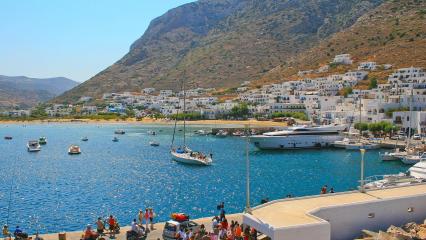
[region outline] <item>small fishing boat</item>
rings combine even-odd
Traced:
[[[88,141],[88,138],[86,137],[84,137],[80,140],[84,141]]]
[[[73,155],[82,153],[81,152],[81,150],[79,146],[75,145],[71,145],[68,149],[68,154]]]
[[[195,165],[202,165],[207,166],[211,165],[213,161],[211,157],[199,152],[195,152],[186,147],[183,148],[173,149],[171,151],[172,158],[174,161],[186,164]]]
[[[149,130],[148,132],[147,130],[147,134],[150,135],[156,135],[156,132],[154,131]]]
[[[202,130],[197,130],[194,132],[196,135],[205,136],[211,134],[211,132],[210,131],[201,129]]]
[[[235,131],[237,132],[233,132],[232,135],[235,136],[239,137],[244,136],[244,132],[242,131]]]
[[[47,138],[45,137],[40,137],[39,139],[39,143],[40,145],[44,145],[47,144]]]
[[[120,134],[121,135],[125,134],[125,131],[122,129],[118,129],[113,132],[116,134]]]
[[[29,140],[27,144],[27,148],[28,152],[37,152],[41,150],[41,145],[40,147],[39,141],[35,140]]]
[[[5,136],[4,139],[7,140],[12,140],[13,139],[12,136]]]
[[[151,141],[149,142],[150,146],[154,146],[155,147],[160,146],[160,143],[155,141]]]
[[[111,140],[114,142],[118,142],[119,140],[119,138],[115,137]]]
[[[380,157],[382,161],[392,161],[399,160],[406,156],[407,154],[407,152],[400,152],[398,148],[396,148],[394,152],[390,152],[380,153]]]
[[[227,132],[229,131],[223,130],[222,129],[218,131],[215,136],[218,137],[224,137],[228,136],[229,133]]]
[[[405,157],[401,158],[401,161],[405,164],[409,165],[413,165],[417,163],[422,161],[426,161],[426,154],[424,153],[418,153],[416,154],[407,154]]]

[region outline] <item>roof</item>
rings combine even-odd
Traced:
[[[264,223],[266,223],[276,228],[287,227],[304,224],[319,223],[321,220],[309,214],[311,212],[319,208],[348,204],[374,201],[380,199],[384,199],[417,195],[426,193],[426,184],[413,186],[369,191],[367,193],[355,192],[350,192],[338,194],[329,194],[311,197],[307,198],[291,199],[273,202],[255,208],[252,212],[252,216]]]

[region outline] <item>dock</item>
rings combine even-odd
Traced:
[[[426,217],[426,184],[419,184],[410,186],[368,191],[364,193],[357,191],[298,198],[273,201],[254,208],[251,214],[243,214],[243,223],[250,225],[268,236],[273,240],[308,240],[312,239],[321,240],[335,240],[354,239],[360,236],[362,229],[379,230],[387,229],[391,225],[401,225],[410,222],[418,222],[423,223]]]

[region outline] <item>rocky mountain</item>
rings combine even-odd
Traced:
[[[72,80],[63,77],[39,79],[40,78],[30,78],[23,76],[15,76],[13,77],[0,75],[0,108],[11,108],[15,107],[26,108],[33,106],[38,103],[46,101],[51,99],[78,85],[78,83]]]
[[[356,69],[356,63],[363,61],[375,61],[380,64],[391,64],[397,68],[414,66],[426,68],[426,1],[416,0],[394,0],[385,2],[376,8],[371,9],[361,17],[350,27],[333,35],[311,48],[295,56],[285,63],[281,64],[264,75],[256,84],[260,85],[270,82],[277,82],[286,79],[296,79],[297,71],[302,70],[318,69],[321,66],[330,62],[334,55],[342,53],[350,53],[356,62],[353,66],[331,68],[329,72],[341,73],[349,69]],[[375,77],[380,80],[385,81],[387,77],[394,69],[388,71],[372,72],[369,77]]]
[[[98,97],[105,92],[137,91],[145,87],[154,87],[158,89],[179,89],[183,78],[190,87],[233,87],[246,80],[256,80],[275,67],[284,64],[300,54],[316,46],[333,35],[352,26],[362,15],[380,5],[385,0],[226,0],[200,0],[171,10],[162,16],[152,21],[149,27],[142,37],[134,42],[125,56],[114,64],[87,81],[56,99],[59,102],[76,101],[81,95]]]

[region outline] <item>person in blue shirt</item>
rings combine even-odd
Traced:
[[[24,239],[28,238],[28,234],[24,232],[23,231],[19,226],[16,226],[16,228],[14,232],[14,234],[16,238],[20,238]]]

